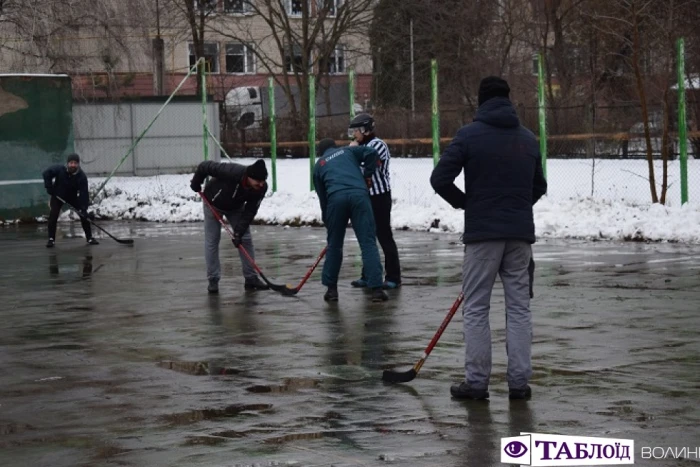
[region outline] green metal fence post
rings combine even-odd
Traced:
[[[315,84],[315,76],[309,74],[309,129],[308,133],[309,155],[309,162],[310,170],[309,174],[310,178],[310,191],[314,191],[313,174],[315,164],[316,150],[315,144],[316,138],[316,98],[315,93],[316,89]]]
[[[349,72],[349,108],[350,120],[352,120],[355,116],[354,106],[355,102],[355,69],[351,69]]]
[[[544,177],[547,178],[547,141],[546,118],[545,82],[544,77],[544,65],[542,53],[538,53],[538,96],[539,118],[539,125],[540,147]]]
[[[440,142],[439,117],[438,94],[438,64],[436,59],[431,59],[431,85],[432,117],[432,145],[434,166],[437,165],[440,155]]]
[[[678,88],[678,128],[680,169],[681,183],[681,204],[688,203],[688,177],[687,144],[686,102],[685,77],[685,61],[684,38],[679,38],[677,42],[678,57],[677,62]]]
[[[273,193],[277,191],[277,168],[276,164],[277,160],[277,147],[276,124],[274,89],[274,80],[270,76],[268,84],[269,115],[270,137],[270,151],[272,171],[272,191]]]
[[[202,104],[203,120],[203,152],[204,160],[208,160],[208,134],[207,111],[207,99],[206,76],[206,70],[201,73]],[[204,58],[200,58],[199,66],[204,67],[205,63]]]

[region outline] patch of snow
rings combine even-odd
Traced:
[[[588,160],[550,159],[547,164],[549,192],[534,208],[537,236],[544,238],[563,238],[672,241],[700,243],[700,160],[688,160],[690,202],[680,207],[679,161],[669,161],[669,190],[667,206],[650,203],[649,185],[646,174],[648,163],[644,160],[596,160],[595,166]],[[190,174],[144,177],[115,177],[110,180],[92,208],[100,216],[112,219],[127,219],[163,222],[191,222],[203,220],[203,206],[197,195],[189,189]],[[432,190],[428,180],[433,167],[432,159],[393,158],[391,162],[392,192],[394,203],[392,214],[392,228],[399,229],[460,233],[463,229],[463,211],[453,209]],[[309,162],[303,159],[282,159],[277,162],[278,192],[269,194],[261,205],[255,221],[264,223],[290,225],[321,225],[321,213],[316,194],[310,191]],[[105,179],[90,178],[91,189],[95,189]],[[235,160],[245,165],[252,163],[253,158]],[[656,164],[656,175],[660,180],[661,162]],[[461,175],[455,182],[462,189],[464,182]],[[72,215],[64,212],[63,219]],[[270,171],[270,160],[265,160]]]

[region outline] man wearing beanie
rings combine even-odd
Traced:
[[[322,283],[328,288],[323,300],[338,302],[337,281],[342,262],[343,245],[348,222],[350,220],[362,253],[363,270],[366,274],[367,284],[372,290],[371,300],[376,302],[385,301],[388,297],[383,289],[382,268],[376,241],[376,232],[373,212],[368,190],[378,165],[378,154],[376,149],[368,146],[360,146],[337,148],[333,139],[327,138],[319,142],[318,155],[313,178],[322,213],[322,219],[327,231],[327,251],[322,274]]]
[[[191,189],[198,193],[202,191],[202,184],[206,177],[212,177],[207,183],[203,193],[218,212],[228,220],[234,231],[234,247],[243,246],[253,259],[255,258],[254,248],[249,228],[267,191],[266,179],[268,175],[264,160],[259,159],[250,166],[233,163],[219,163],[211,161],[205,161],[199,164],[190,184]],[[207,205],[203,205],[205,234],[205,255],[208,283],[208,293],[217,294],[221,273],[219,254],[219,246],[221,235],[221,226]],[[258,277],[253,266],[248,261],[240,250],[239,255],[241,259],[245,290],[267,290],[268,286]]]
[[[547,184],[544,178],[538,144],[534,134],[521,125],[509,97],[510,89],[506,80],[491,76],[481,80],[478,98],[479,107],[474,122],[461,128],[443,154],[430,179],[434,190],[455,209],[464,209],[465,223],[463,239],[465,243],[463,265],[463,321],[465,344],[465,379],[449,389],[455,399],[488,399],[491,368],[491,334],[489,322],[490,298],[497,274],[501,279],[505,294],[506,328],[507,378],[510,399],[528,399],[532,396],[529,381],[532,373],[531,358],[532,332],[528,270],[532,257],[531,244],[536,241],[532,206],[546,193]],[[465,180],[465,192],[461,191],[453,182],[463,169]]]
[[[49,238],[46,247],[53,248],[55,244],[58,218],[64,203],[58,199],[59,197],[81,212],[80,220],[88,245],[98,245],[98,241],[92,237],[91,226],[88,220],[89,215],[87,211],[89,204],[88,181],[87,177],[80,167],[80,159],[78,154],[71,154],[67,156],[66,165],[56,164],[48,167],[42,174],[46,191],[50,197],[50,211],[48,223]]]

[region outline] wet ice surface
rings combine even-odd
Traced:
[[[56,249],[45,250],[45,226],[0,228],[0,321],[0,465],[69,466],[105,465],[156,466],[335,465],[487,466],[500,465],[500,439],[523,431],[635,439],[637,465],[662,466],[685,465],[679,460],[641,460],[641,446],[696,447],[700,441],[700,339],[700,245],[539,242],[535,247],[538,266],[534,300],[533,401],[508,403],[505,376],[503,293],[499,283],[494,291],[491,319],[495,350],[490,403],[467,403],[450,400],[449,385],[463,378],[462,318],[458,313],[416,379],[400,386],[381,383],[382,369],[408,370],[417,361],[459,292],[461,252],[456,235],[396,232],[406,284],[384,304],[372,304],[363,291],[350,288],[349,282],[359,275],[358,249],[349,230],[338,305],[324,304],[319,269],[295,298],[268,292],[244,293],[237,255],[224,235],[221,240],[223,276],[220,296],[206,295],[201,224],[177,225],[106,223],[114,235],[137,239],[134,247],[121,246],[106,238],[99,247],[86,247],[82,238],[59,238]],[[268,277],[296,285],[324,245],[323,229],[253,228],[259,264]],[[82,234],[78,225],[61,225],[59,237]]]

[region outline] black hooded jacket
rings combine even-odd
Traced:
[[[75,174],[69,173],[66,165],[56,164],[47,168],[42,174],[47,192],[53,196],[58,196],[80,210],[86,210],[89,204],[88,181],[87,177],[83,171],[79,168]]]
[[[455,208],[465,209],[464,243],[503,239],[512,239],[535,243],[535,232],[532,206],[547,192],[547,184],[543,174],[541,157],[537,140],[532,132],[521,126],[515,110],[509,99],[498,97],[487,100],[479,108],[474,122],[461,128],[444,152],[431,176],[431,184],[437,193]],[[454,185],[454,179],[464,170],[465,193]]]
[[[267,183],[258,191],[247,185],[246,166],[234,163],[219,163],[211,161],[204,161],[199,164],[192,179],[192,183],[202,184],[207,176],[211,177],[204,190],[204,194],[214,207],[222,211],[233,211],[243,207],[243,211],[238,223],[234,228],[234,232],[243,235],[253,220],[267,191]]]

